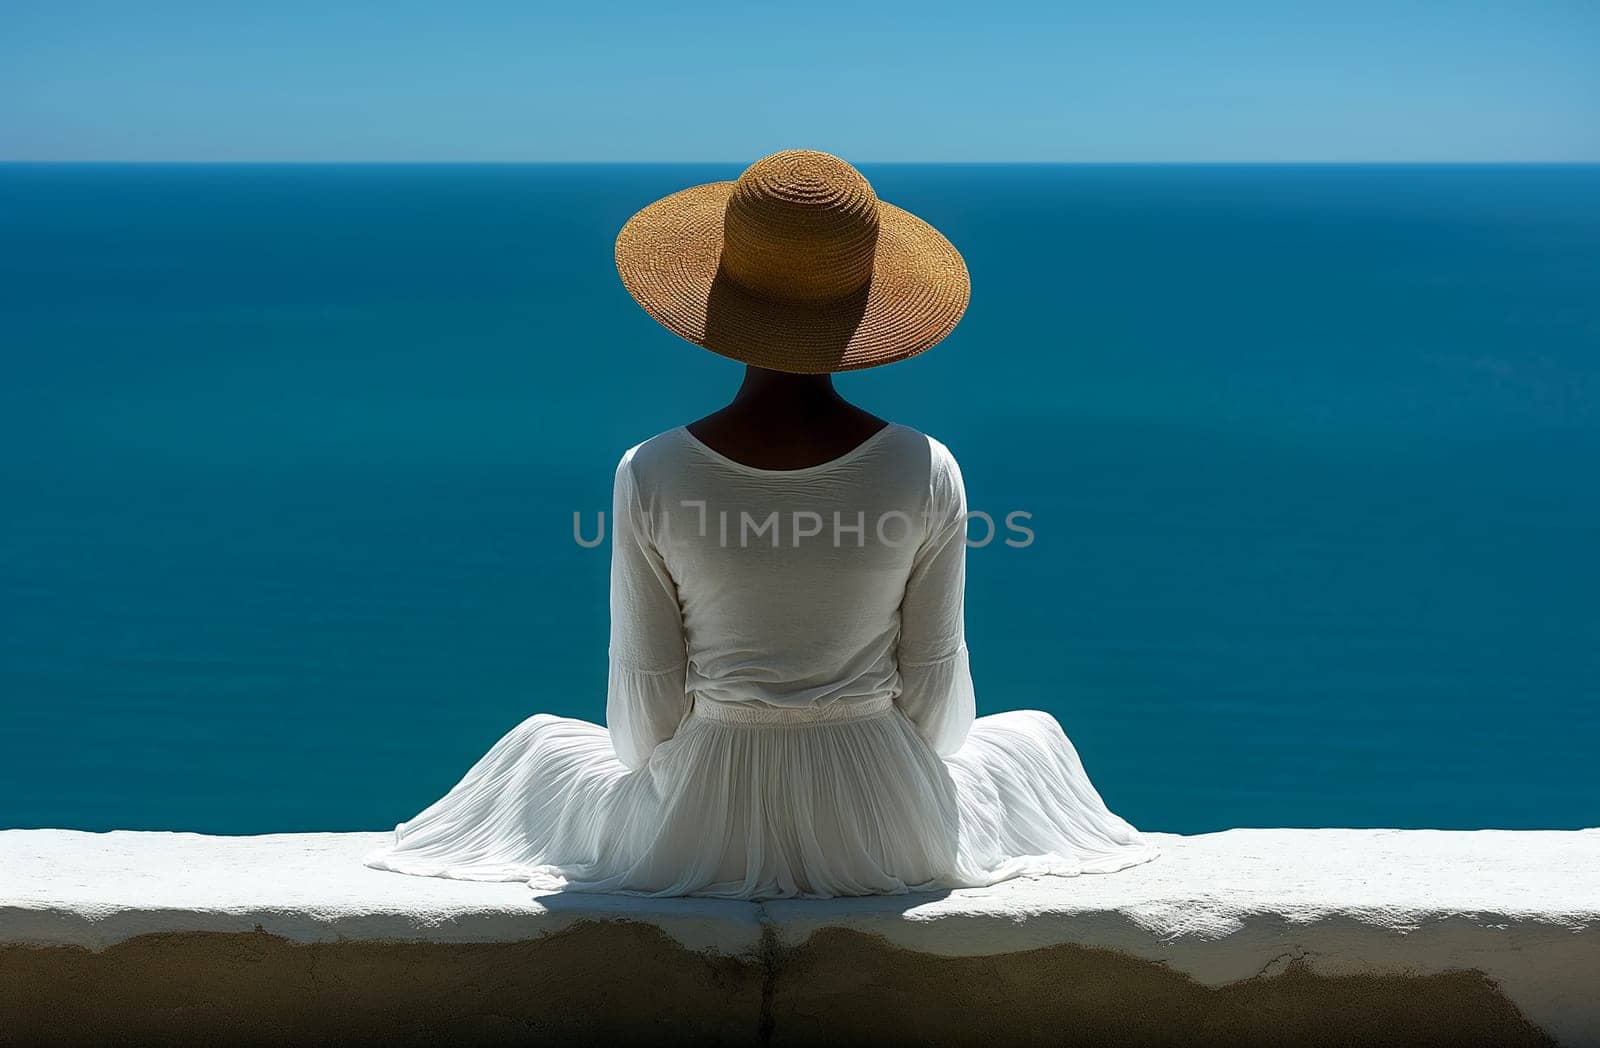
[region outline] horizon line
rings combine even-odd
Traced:
[[[1577,167],[1600,166],[1600,157],[1594,159],[1418,160],[1183,160],[1021,160],[999,159],[974,160],[864,159],[849,161],[854,165],[959,166],[1124,167],[1198,166],[1403,167],[1477,167],[1506,166]],[[682,165],[749,165],[750,159],[617,160],[613,159],[537,160],[276,159],[0,159],[0,166],[164,166],[509,166],[659,166]]]

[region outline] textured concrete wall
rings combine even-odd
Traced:
[[[1167,853],[1154,864],[1110,876],[1011,882],[994,888],[933,895],[766,903],[533,894],[524,886],[410,878],[368,870],[357,861],[382,835],[334,834],[231,838],[165,834],[0,831],[0,1043],[537,1043],[912,1044],[1600,1044],[1600,833],[1438,833],[1427,831],[1241,831],[1185,838],[1157,835]]]
[[[162,1043],[180,1045],[259,1044],[758,1044],[1141,1045],[1541,1045],[1553,1043],[1484,976],[1469,972],[1424,976],[1315,976],[1301,966],[1213,989],[1164,966],[1110,951],[1064,946],[982,957],[942,957],[903,950],[857,932],[823,932],[800,948],[781,947],[764,957],[740,958],[685,950],[652,925],[606,922],[582,924],[540,939],[508,943],[300,943],[263,933],[175,933],[140,936],[96,953],[80,947],[0,947],[0,1044]]]

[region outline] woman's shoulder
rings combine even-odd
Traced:
[[[955,495],[963,486],[960,467],[954,454],[946,443],[930,434],[906,424],[890,422],[870,439],[870,459],[875,460],[876,470],[881,476],[898,478],[920,487],[924,482],[935,501],[942,501]]]
[[[897,431],[891,439],[891,443],[897,443],[900,447],[924,460],[932,474],[954,474],[959,478],[959,467],[956,457],[947,444],[932,435],[907,425],[890,422],[889,427]]]
[[[893,477],[906,486],[908,498],[916,498],[927,511],[943,516],[949,512],[964,512],[965,490],[960,467],[954,454],[943,441],[929,434],[907,425],[890,423],[894,432],[884,434],[883,446],[887,454],[882,468],[887,477]]]
[[[619,473],[630,473],[637,477],[643,474],[657,473],[663,468],[672,469],[683,459],[686,448],[686,427],[679,426],[659,433],[627,448],[622,454],[617,467]]]

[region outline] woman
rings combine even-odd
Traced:
[[[528,882],[538,888],[750,899],[877,894],[984,885],[1020,875],[1108,873],[1154,858],[1156,851],[1104,805],[1055,719],[1039,711],[976,718],[963,623],[966,501],[958,463],[940,442],[852,407],[833,390],[830,373],[904,360],[938,343],[958,322],[970,297],[967,271],[955,248],[929,225],[881,201],[853,167],[827,154],[791,150],[756,162],[737,180],[679,191],[641,211],[622,230],[615,255],[625,286],[652,316],[685,339],[748,365],[744,385],[727,408],[629,449],[614,478],[608,727],[541,713],[503,737],[450,793],[397,830],[393,844],[368,858],[368,865],[415,875]]]

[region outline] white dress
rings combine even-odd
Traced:
[[[959,466],[943,444],[908,427],[891,424],[839,459],[801,470],[767,471],[729,460],[680,427],[627,451],[614,484],[608,727],[540,713],[502,737],[448,794],[396,830],[393,843],[366,858],[367,865],[409,874],[480,880],[523,880],[540,889],[761,899],[898,893],[990,884],[1010,877],[1113,872],[1155,858],[1157,851],[1102,801],[1058,722],[1043,712],[1008,712],[977,719],[963,626],[966,502]]]

